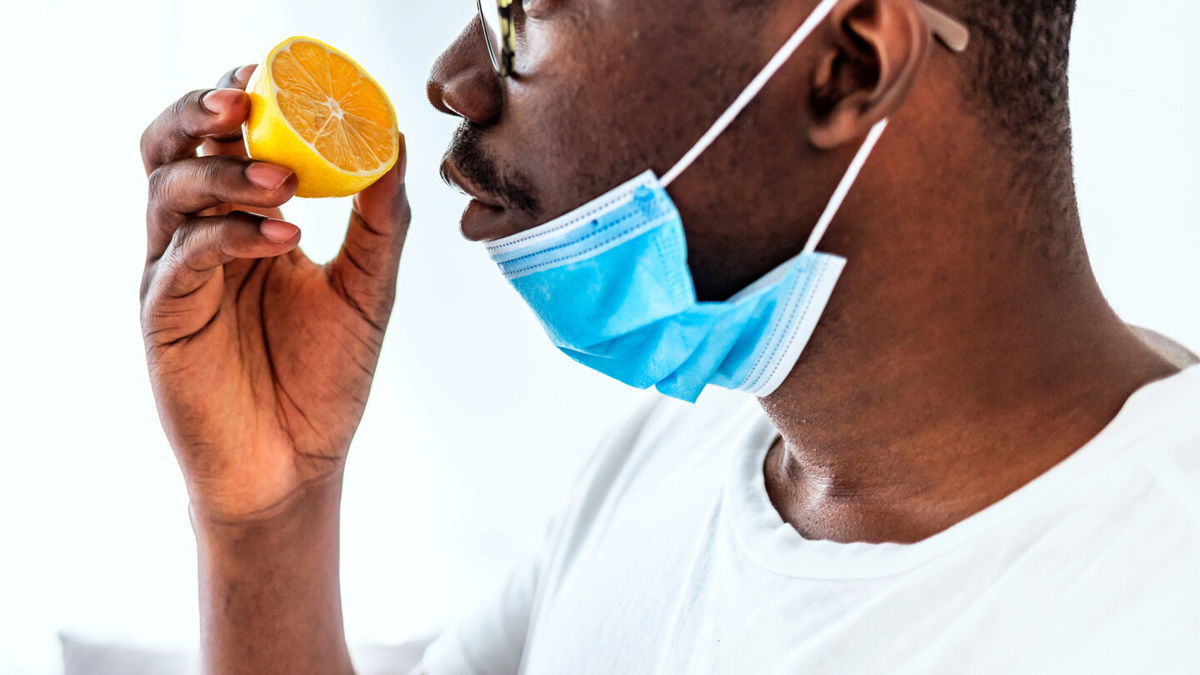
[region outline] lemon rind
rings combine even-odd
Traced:
[[[317,39],[305,36],[293,36],[282,41],[271,50],[261,66],[255,70],[246,88],[246,92],[266,97],[278,118],[285,126],[291,137],[307,150],[310,158],[331,174],[349,178],[366,179],[357,181],[362,186],[351,192],[337,190],[332,196],[348,196],[364,189],[395,166],[399,158],[399,132],[395,109],[385,90],[372,75],[354,59],[340,50]],[[280,107],[277,96],[279,87],[274,78],[272,65],[276,56],[298,42],[308,42],[345,59],[369,82],[382,94],[392,124],[389,132],[393,141],[393,147],[389,158],[372,169],[350,171],[337,166],[297,131]],[[264,91],[257,91],[262,78],[269,78],[269,87]],[[250,134],[246,133],[248,147],[250,144]],[[298,191],[297,196],[311,196],[302,194]],[[329,190],[318,190],[323,193]]]

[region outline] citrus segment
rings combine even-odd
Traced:
[[[389,170],[398,159],[399,135],[392,106],[383,90],[361,67],[343,53],[313,38],[293,37],[276,46],[255,73],[247,89],[251,97],[251,112],[245,131],[250,157],[284,165],[296,172],[299,183],[296,195],[304,197],[343,196],[360,192]]]

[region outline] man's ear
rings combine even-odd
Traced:
[[[810,106],[813,122],[809,132],[809,141],[820,149],[830,149],[864,136],[875,123],[891,115],[907,97],[928,56],[933,37],[914,0],[846,0],[833,9],[830,20],[834,33],[833,43],[821,57],[814,73]]]

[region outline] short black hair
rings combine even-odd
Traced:
[[[1012,139],[1020,152],[1032,154],[1061,151],[1070,146],[1070,125],[1068,67],[1076,0],[955,0],[958,8],[945,7],[969,26],[972,38],[969,56],[972,60],[967,86],[968,99],[982,108],[981,115],[987,122]]]

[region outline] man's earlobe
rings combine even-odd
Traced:
[[[932,38],[928,27],[915,0],[854,0],[842,3],[833,11],[829,20],[834,32],[833,41],[819,60],[813,74],[810,108],[812,122],[808,140],[817,148],[830,149],[860,138],[877,122],[891,115],[906,99],[928,56]]]

